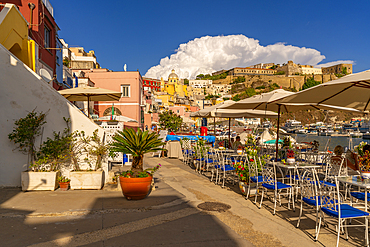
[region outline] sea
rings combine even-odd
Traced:
[[[341,145],[345,150],[349,149],[353,151],[354,148],[362,142],[370,143],[370,139],[354,138],[338,136],[319,136],[315,135],[297,134],[292,134],[294,135],[290,135],[299,143],[304,142],[311,142],[315,140],[319,142],[319,151],[324,151],[328,150],[333,151],[334,149],[337,145]]]

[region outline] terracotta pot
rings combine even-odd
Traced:
[[[120,175],[119,180],[120,178],[120,183],[123,195],[129,200],[133,199],[134,200],[144,199],[148,194],[151,188],[152,176],[147,177],[143,178],[129,178],[121,177]]]
[[[67,191],[69,186],[69,183],[71,182],[59,182],[59,186],[61,191]]]

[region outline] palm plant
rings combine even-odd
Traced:
[[[165,144],[159,139],[159,135],[154,132],[150,133],[147,131],[142,132],[139,128],[136,132],[131,128],[129,129],[125,129],[122,131],[118,131],[116,135],[112,137],[114,141],[110,145],[110,155],[113,156],[115,152],[121,152],[126,154],[130,154],[133,156],[133,160],[131,170],[135,178],[140,172],[143,172],[143,157],[145,153],[154,152],[158,151],[163,150],[162,146]]]

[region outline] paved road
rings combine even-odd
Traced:
[[[238,191],[237,186],[230,185],[223,189],[218,185],[211,183],[207,177],[196,173],[177,159],[157,158],[146,156],[145,165],[152,167],[161,162],[162,167],[155,175],[155,189],[148,198],[138,201],[129,201],[124,199],[120,191],[116,188],[107,187],[100,191],[89,191],[77,190],[46,192],[22,192],[18,189],[0,189],[0,246],[333,246],[336,240],[334,233],[324,229],[320,235],[320,242],[316,243],[311,239],[314,232],[314,217],[305,217],[302,221],[300,229],[295,228],[298,213],[287,209],[286,204],[279,208],[276,216],[271,215],[271,204],[268,200],[264,201],[265,208],[259,209],[250,201],[243,198]],[[230,206],[229,210],[218,212],[205,211],[196,207],[203,202],[213,202],[224,203]],[[354,238],[347,242],[341,238],[341,246],[356,246],[364,244],[359,234],[353,234]]]

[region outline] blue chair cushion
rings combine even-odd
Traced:
[[[350,192],[351,196],[360,200],[365,201],[365,193],[363,192]],[[367,201],[370,201],[370,193],[367,193]]]
[[[297,175],[286,175],[287,178],[291,178],[295,180],[299,180],[299,176]]]
[[[219,162],[216,160],[209,159],[205,161],[207,161],[207,163]]]
[[[225,165],[225,170],[224,167],[221,167],[221,170],[224,171],[224,170],[227,171],[231,171],[235,170],[235,168],[229,165]]]
[[[303,201],[308,204],[314,206],[316,205],[316,201],[314,197],[308,197],[310,198],[306,197],[303,197]],[[321,201],[319,196],[317,197],[318,201],[318,205],[321,205]]]
[[[277,188],[278,190],[282,189],[291,188],[291,186],[280,182],[277,182]],[[268,189],[273,190],[275,189],[275,185],[273,184],[269,184],[265,183],[263,184],[262,185],[262,186]]]
[[[356,217],[369,216],[369,213],[366,212],[350,206],[351,205],[345,204],[341,204],[340,208],[341,210],[341,218],[352,218]],[[330,209],[326,207],[322,207],[321,210],[328,215],[333,217],[338,218],[338,211],[335,211]]]
[[[204,158],[200,158],[202,159],[197,158],[199,159],[196,159],[196,161],[204,161],[206,159]]]
[[[333,183],[332,183],[325,181],[320,181],[320,183],[322,183],[323,185],[335,187],[337,186]]]
[[[254,176],[251,176],[250,178],[252,182],[256,183],[264,181],[263,180],[263,176],[256,176],[258,177]]]

